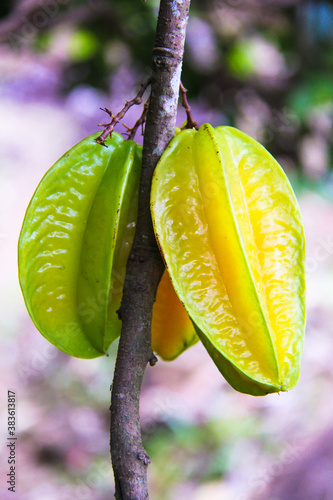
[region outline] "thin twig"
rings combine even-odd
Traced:
[[[183,128],[188,129],[194,128],[199,131],[199,127],[197,123],[194,119],[191,112],[191,108],[188,102],[187,97],[187,90],[182,83],[181,81],[180,84],[180,89],[182,100],[182,105],[185,109],[187,117],[187,121],[185,127]]]
[[[151,82],[151,77],[146,82],[142,84],[140,90],[136,96],[131,100],[126,102],[123,108],[114,116],[109,109],[105,108],[100,108],[111,116],[111,121],[107,124],[102,124],[105,128],[102,134],[98,137],[95,141],[103,146],[107,147],[105,143],[106,138],[110,135],[110,138],[115,126],[125,115],[130,108],[134,105],[138,105],[142,103],[142,98],[147,88]]]
[[[132,128],[125,126],[128,131],[128,140],[133,140],[140,125],[141,125],[141,135],[145,134],[144,133],[144,129],[143,126],[146,120],[147,115],[149,106],[149,97],[144,105],[143,111],[140,117],[136,122]]]

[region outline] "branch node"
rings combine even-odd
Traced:
[[[149,360],[150,367],[151,365],[152,367],[155,366],[158,361],[158,359],[155,355],[155,354],[152,353],[152,355]]]
[[[144,450],[142,450],[137,453],[137,458],[144,463],[144,465],[148,466],[151,462],[151,460],[150,458]]]

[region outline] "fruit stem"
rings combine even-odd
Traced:
[[[125,115],[130,108],[134,105],[138,105],[142,103],[142,98],[146,90],[151,83],[151,76],[147,81],[141,84],[140,90],[136,96],[131,100],[126,102],[123,108],[114,116],[111,111],[107,108],[99,108],[101,109],[109,114],[112,120],[107,124],[102,124],[105,128],[102,134],[98,138],[97,136],[96,142],[106,147],[105,141],[109,134],[110,138],[115,126]]]
[[[142,129],[142,135],[144,135],[144,130],[143,126],[146,120],[147,115],[149,107],[149,101],[149,97],[144,105],[143,111],[140,117],[136,122],[133,127],[134,128],[128,128],[128,140],[133,140],[140,125],[141,125]]]
[[[199,131],[199,127],[197,123],[194,119],[192,115],[191,108],[188,102],[187,97],[187,90],[184,86],[182,82],[180,82],[180,89],[182,100],[182,105],[185,109],[187,117],[187,121],[185,127],[182,128],[189,129],[194,128]]]

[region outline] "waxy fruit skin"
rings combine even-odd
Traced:
[[[98,133],[86,138],[61,157],[45,175],[33,196],[26,213],[19,241],[19,278],[27,309],[38,330],[53,344],[68,354],[82,358],[92,358],[106,354],[108,347],[120,334],[121,322],[115,312],[120,308],[127,260],[133,242],[137,217],[139,184],[141,167],[141,147],[132,141],[126,141],[114,131],[111,139],[106,141],[108,148],[103,147],[94,141]],[[198,340],[192,323],[174,291],[166,270],[158,288],[152,322],[152,345],[155,352],[165,360],[172,360]]]
[[[151,343],[153,351],[166,361],[171,361],[177,357],[188,348],[197,343],[199,339],[196,334],[195,329],[184,307],[180,301],[174,289],[167,271],[165,270],[158,287],[155,302],[153,308],[151,331]]]
[[[134,236],[138,202],[138,190],[141,167],[141,147],[132,141],[125,141],[120,134],[113,132],[112,139],[106,141],[107,149],[93,141],[99,134],[94,134],[81,141],[58,160],[45,175],[37,188],[27,209],[20,236],[18,253],[20,283],[28,311],[36,327],[51,343],[70,355],[82,358],[93,358],[105,354],[110,344],[119,335],[121,323],[116,314],[121,300],[126,264]]]
[[[156,167],[152,184],[151,207],[155,233],[174,288],[194,324],[199,337],[226,380],[238,391],[258,396],[291,389],[298,380],[305,325],[305,285],[304,276],[305,244],[301,214],[293,191],[283,170],[265,148],[244,133],[231,127],[218,127],[214,129],[205,123],[199,130],[184,130],[172,140]]]

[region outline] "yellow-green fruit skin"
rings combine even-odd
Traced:
[[[176,358],[188,348],[197,343],[199,339],[197,335],[194,327],[184,307],[180,301],[174,289],[167,271],[165,270],[158,287],[156,298],[153,308],[151,332],[151,343],[153,351],[166,361],[171,361]]]
[[[205,123],[199,131],[187,130],[180,132],[170,143],[155,170],[152,186],[151,207],[155,233],[175,290],[194,324],[199,337],[226,380],[238,391],[254,395],[263,395],[273,392],[285,391],[294,387],[298,379],[305,327],[305,282],[304,277],[305,243],[301,214],[294,193],[282,169],[264,147],[244,133],[231,127],[219,127],[215,129]]]
[[[91,135],[76,145],[58,160],[45,175],[36,190],[27,209],[19,240],[18,255],[20,284],[28,311],[37,329],[53,344],[68,354],[82,358],[93,358],[105,354],[110,344],[119,334],[121,324],[116,314],[120,304],[127,260],[134,236],[137,214],[138,190],[141,167],[141,147],[132,141],[126,141],[116,132],[106,142],[107,148],[95,143],[98,133]]]

